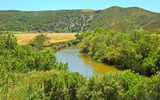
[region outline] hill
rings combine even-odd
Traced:
[[[110,8],[109,8],[99,12],[96,16],[94,20],[91,24],[91,28],[93,29],[97,27],[109,28],[117,30],[127,31],[133,29],[137,29],[141,30],[141,29],[145,30],[154,31],[159,31],[160,25],[159,20],[160,22],[160,14],[158,13],[151,12],[140,8],[134,7],[126,8],[116,7],[112,7]]]
[[[3,32],[4,30],[13,31],[22,31],[35,32],[33,31],[39,32],[43,31],[44,32],[78,32],[84,30],[84,26],[91,20],[93,15],[94,15],[94,12],[88,12],[80,10],[60,10],[58,11],[0,11],[0,28]]]
[[[46,11],[15,11],[17,10],[0,11],[0,30],[3,31],[14,31],[35,32],[81,32],[90,29],[94,30],[93,29],[97,27],[110,28],[116,30],[128,31],[132,29],[147,30],[149,31],[160,32],[160,13],[151,12],[140,8],[134,7],[127,8],[115,7],[116,6],[103,10],[93,10],[89,9],[75,10],[66,10]]]

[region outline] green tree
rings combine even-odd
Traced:
[[[38,34],[34,40],[30,42],[30,45],[34,47],[39,49],[43,49],[44,45],[46,44],[44,43],[49,43],[50,39],[49,37],[46,36],[48,35],[42,34],[39,35]]]
[[[160,55],[158,53],[152,54],[153,53],[157,50],[158,50],[159,44],[160,39],[157,37],[149,33],[149,32],[134,30],[127,32],[125,32],[110,30],[102,28],[96,28],[93,32],[87,31],[81,34],[77,35],[76,36],[79,41],[82,41],[79,43],[79,47],[82,52],[86,52],[94,59],[99,62],[101,62],[114,65],[121,65],[122,68],[129,68],[137,72],[140,72],[141,74],[145,74],[149,73],[149,75],[156,73],[159,69],[159,65],[158,63],[159,59],[158,56],[153,56],[156,54]],[[153,57],[158,57],[156,58]],[[152,68],[151,66],[152,64]],[[148,69],[148,73],[147,71]]]

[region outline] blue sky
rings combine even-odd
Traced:
[[[159,12],[160,14],[160,0],[1,0],[0,5],[0,10],[18,10],[31,11],[48,10],[54,10],[71,9],[89,9],[100,10],[105,9],[112,6],[128,7],[132,7],[134,6],[146,9],[154,12]]]

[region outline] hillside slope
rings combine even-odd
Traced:
[[[116,7],[113,7],[106,9],[102,11],[96,16],[94,20],[91,24],[91,28],[93,29],[97,27],[109,28],[117,30],[127,31],[133,29],[141,29],[155,31],[159,31],[160,25],[159,20],[160,22],[160,14],[158,13],[151,12],[140,8],[134,7],[126,8]]]
[[[134,7],[127,8],[115,7],[116,6],[103,10],[92,10],[88,9],[84,10],[67,10],[47,11],[16,11],[12,10],[6,11],[0,11],[0,30],[3,31],[7,31],[5,30],[12,31],[18,31],[39,32],[80,32],[84,31],[88,29],[92,29],[92,30],[97,27],[110,28],[116,30],[128,31],[132,29],[147,30],[149,31],[160,32],[160,13],[156,13],[145,10],[140,8]]]

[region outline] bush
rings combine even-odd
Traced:
[[[140,76],[140,75],[129,70],[125,71],[121,73],[117,73],[113,72],[99,76],[93,76],[88,79],[87,79],[82,75],[78,73],[73,72],[75,73],[68,72],[51,70],[49,71],[33,71],[26,73],[9,72],[9,73],[3,69],[0,69],[0,76],[1,74],[0,81],[1,81],[0,86],[0,99],[4,100],[7,99],[26,99],[26,98],[30,100],[37,99],[48,100],[49,99],[58,100],[56,99],[65,100],[98,100],[105,100],[103,99],[112,100],[159,100],[160,96],[160,74],[159,72],[154,76],[150,78]]]
[[[38,34],[34,40],[30,42],[30,45],[38,49],[43,49],[44,48],[44,44],[47,43],[49,43],[50,39],[50,38],[43,34],[40,34],[39,36]]]
[[[158,73],[150,79],[149,78],[145,84],[144,84],[146,87],[146,92],[147,94],[145,96],[146,98],[152,100],[150,99],[155,100],[159,100],[160,96],[160,72],[156,72]]]
[[[52,75],[51,77],[47,79],[46,77],[43,82],[44,82],[44,92],[47,99],[51,99],[54,100],[58,99],[63,100],[72,100],[70,99],[74,100],[78,99],[76,95],[80,87],[84,84],[86,80],[84,76],[83,76],[78,73],[65,73],[61,75],[57,74]]]
[[[120,77],[120,73],[108,73],[110,74],[106,74],[101,76],[94,76],[90,77],[86,83],[86,84],[83,85],[80,89],[78,96],[81,99],[94,100],[105,99],[116,100],[122,96],[123,92],[123,82]]]
[[[83,34],[77,35],[77,39],[81,41],[83,41],[79,43],[79,47],[81,51],[81,52],[85,52],[89,54],[93,59],[99,62],[101,62],[113,65],[119,65],[123,67],[121,68],[128,68],[132,69],[137,72],[139,72],[142,74],[147,74],[151,75],[155,73],[160,70],[158,67],[159,67],[159,52],[155,53],[158,49],[160,41],[159,37],[157,37],[147,32],[134,30],[131,31],[126,33],[127,32],[122,32],[111,30],[100,28],[96,28],[95,30],[91,32],[89,31],[84,32]],[[152,56],[156,54],[158,54],[158,56],[154,57]],[[148,63],[151,62],[151,64]]]
[[[65,64],[57,62],[57,61],[56,57],[52,51],[48,51],[40,52],[40,50],[34,49],[33,49],[29,46],[22,46],[16,45],[16,41],[13,41],[12,37],[15,37],[13,36],[11,37],[9,33],[8,36],[4,35],[1,42],[0,40],[0,45],[3,45],[0,51],[0,64],[3,66],[5,66],[5,68],[8,72],[9,71],[26,72],[32,70],[48,70],[52,69],[63,70],[68,70],[68,66],[67,63]],[[6,42],[6,41],[10,41],[11,42]],[[15,38],[14,40],[16,40]]]

